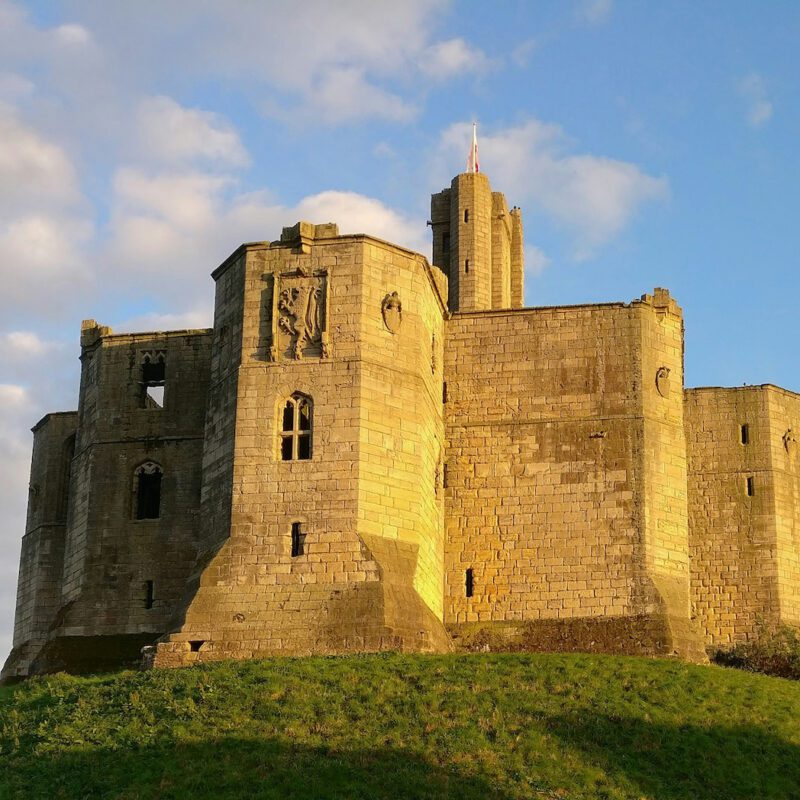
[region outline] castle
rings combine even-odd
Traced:
[[[433,265],[423,256],[366,234],[340,235],[336,225],[300,222],[275,241],[241,245],[217,270],[213,329],[119,334],[88,319],[81,330],[81,378],[78,411],[50,413],[35,425],[29,503],[20,567],[13,649],[1,674],[6,679],[49,671],[101,669],[145,657],[148,664],[173,667],[211,659],[381,650],[550,649],[674,655],[702,660],[707,649],[751,638],[761,625],[800,624],[800,463],[794,431],[800,430],[800,396],[772,385],[684,390],[682,310],[663,288],[629,303],[523,308],[523,220],[482,173],[471,171],[432,198]]]

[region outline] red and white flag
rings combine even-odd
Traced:
[[[477,132],[476,134],[477,123],[473,123],[473,133],[472,142],[467,161],[467,173],[476,173],[480,172],[478,155]]]

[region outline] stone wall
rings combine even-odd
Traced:
[[[690,551],[693,607],[709,646],[722,646],[754,638],[762,627],[773,627],[782,623],[798,624],[798,587],[800,583],[800,491],[793,433],[800,421],[800,398],[795,394],[772,386],[755,386],[731,389],[703,388],[685,391],[685,407],[689,462]]]
[[[687,531],[685,498],[673,497],[655,476],[658,454],[674,458],[673,470],[685,470],[679,387],[663,409],[655,400],[655,365],[665,361],[673,367],[678,388],[681,384],[680,311],[661,294],[658,309],[651,296],[628,306],[620,304],[454,315],[447,325],[446,384],[447,476],[445,572],[445,621],[457,637],[480,644],[495,636],[497,646],[611,650],[627,652],[667,652],[696,647],[690,632],[671,627],[672,618],[688,618],[687,556],[675,552]],[[472,570],[473,597],[466,597],[466,570]]]
[[[172,665],[224,657],[385,649],[447,649],[449,643],[440,621],[442,587],[442,516],[435,483],[443,436],[441,405],[443,302],[426,261],[415,254],[367,237],[337,237],[328,227],[299,224],[275,244],[248,246],[244,259],[241,363],[236,364],[238,404],[228,409],[235,419],[230,527],[217,530],[222,545],[202,567],[199,590],[189,601],[181,622],[157,649],[155,664]],[[281,459],[281,427],[284,405],[293,396],[309,398],[313,405],[313,442],[309,460]],[[302,531],[302,553],[292,555],[292,524]],[[310,311],[308,288],[316,291],[313,316]],[[216,273],[218,282],[234,267]]]

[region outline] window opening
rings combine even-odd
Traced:
[[[450,247],[450,234],[444,234],[442,240],[442,247],[443,253],[449,253]]]
[[[59,519],[63,520],[67,520],[69,501],[69,491],[71,476],[72,461],[74,457],[76,444],[76,434],[73,434],[64,441],[62,453],[61,484],[59,490],[58,515]]]
[[[305,535],[302,531],[300,522],[293,522],[291,528],[291,556],[294,557],[304,555],[305,551]]]
[[[447,463],[444,463],[442,469],[442,484],[443,488],[448,488],[448,467]]]
[[[444,405],[448,402],[447,387],[447,383],[445,380],[442,385],[442,401]]]
[[[160,467],[152,462],[147,462],[138,468],[136,472],[135,499],[135,512],[136,519],[158,519],[160,515],[161,492],[163,473]]]
[[[190,646],[190,652],[199,652],[204,644],[205,644],[205,640],[194,640],[189,642]]]
[[[473,568],[467,568],[465,575],[465,596],[469,598],[474,596],[474,575]]]
[[[153,608],[154,604],[154,581],[150,580],[145,582],[145,608],[149,610]]]
[[[754,492],[755,487],[754,482],[754,477],[748,476],[746,480],[746,492],[748,496],[754,496],[755,490]]]
[[[469,263],[469,259],[466,259],[465,262],[465,273],[469,273],[469,268],[470,264]]]
[[[740,428],[741,442],[742,445],[749,445],[749,424],[742,424]]]
[[[287,401],[282,412],[281,447],[281,460],[310,460],[312,452],[312,404],[311,399],[302,395],[296,394]]]
[[[469,209],[465,209],[464,212],[464,223],[468,223],[469,221]]]
[[[141,407],[151,409],[162,409],[164,405],[165,383],[165,356],[164,352],[154,353],[146,353],[143,358],[141,368],[141,383],[142,387],[141,400]]]

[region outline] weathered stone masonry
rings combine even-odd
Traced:
[[[364,234],[340,236],[336,225],[296,224],[277,241],[242,245],[215,272],[215,313],[213,329],[120,335],[90,320],[83,324],[79,411],[49,414],[35,426],[28,518],[21,553],[14,646],[1,675],[6,679],[61,669],[98,669],[137,660],[144,646],[148,664],[175,666],[219,658],[383,650],[440,651],[457,648],[585,650],[703,657],[704,649],[753,637],[761,625],[800,624],[800,464],[800,396],[771,386],[683,391],[683,313],[662,288],[630,303],[523,309],[523,221],[482,174],[464,174],[432,198],[433,266],[420,255]]]

